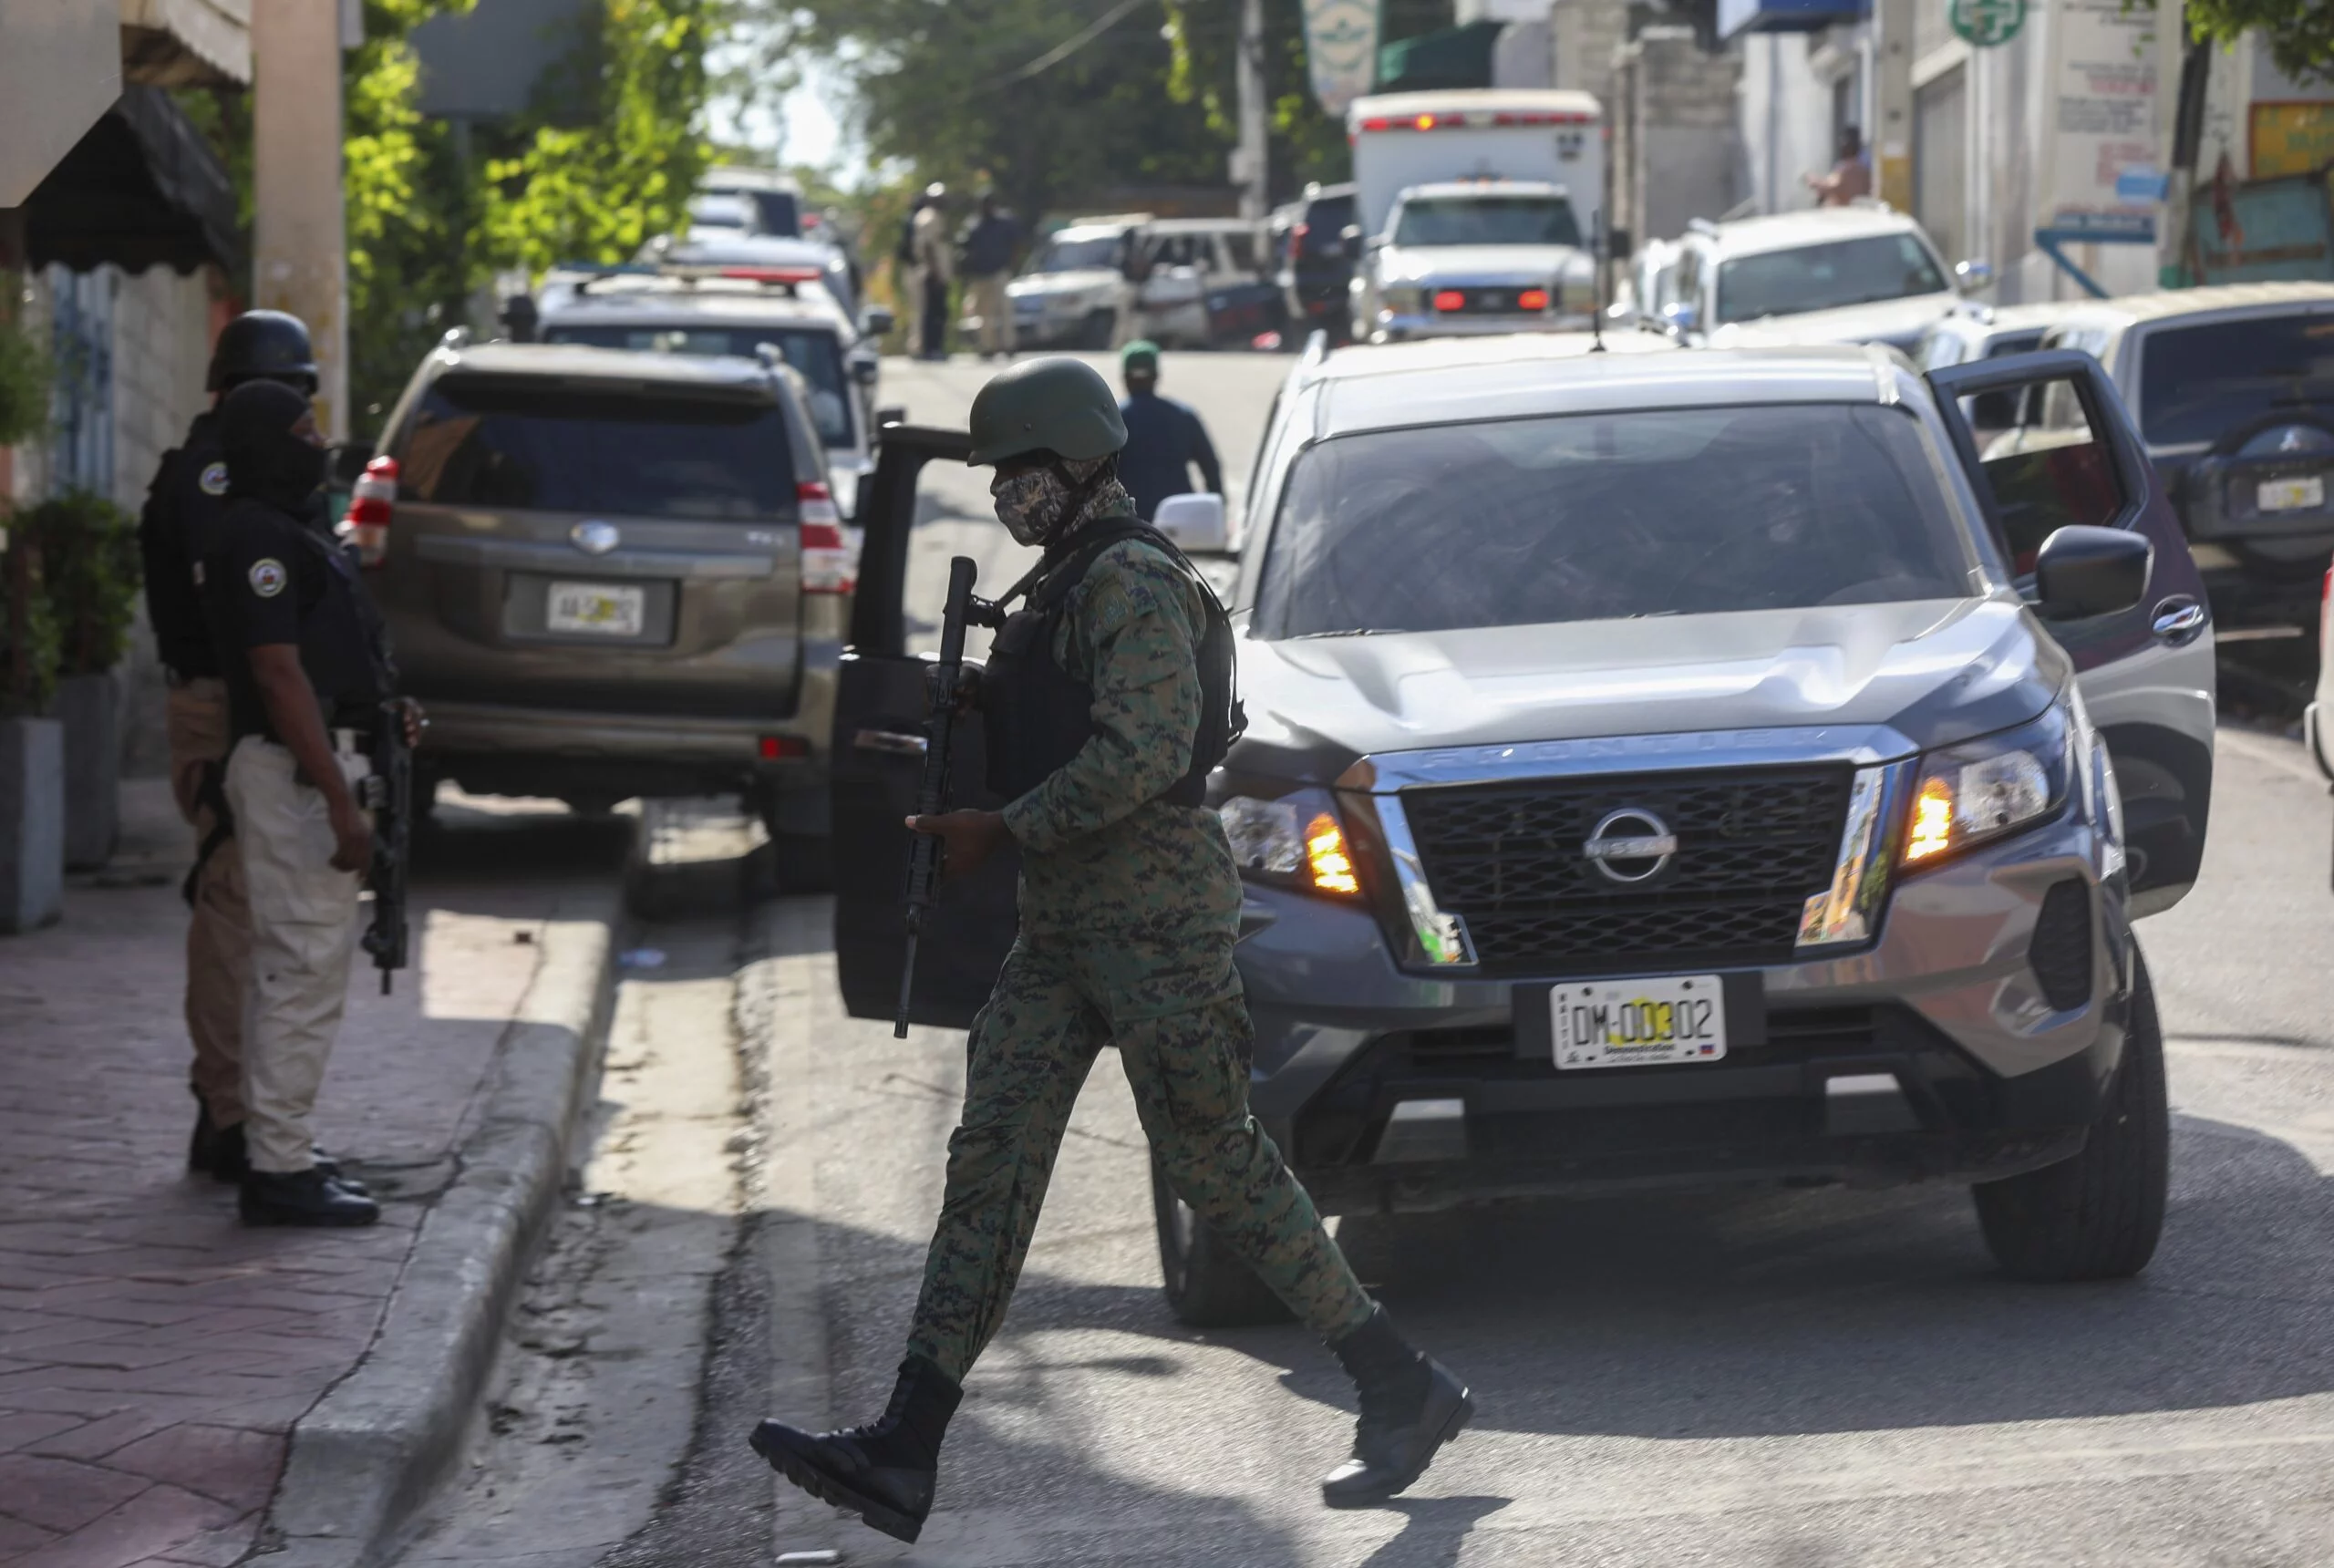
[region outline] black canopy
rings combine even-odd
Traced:
[[[204,139],[162,89],[133,86],[99,119],[27,199],[24,209],[28,258],[36,266],[57,262],[81,272],[109,263],[136,273],[160,263],[186,274],[209,261],[234,272],[241,261],[236,194],[226,170]]]

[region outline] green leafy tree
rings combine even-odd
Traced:
[[[2334,81],[2334,0],[2188,0],[2184,12],[2193,36],[2231,46],[2248,31],[2258,30],[2268,43],[2272,56],[2280,69],[2298,81]]]
[[[135,519],[108,499],[87,490],[75,489],[20,511],[15,521],[36,552],[57,676],[102,674],[119,662],[126,648],[142,577]]]

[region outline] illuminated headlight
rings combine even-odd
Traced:
[[[1416,315],[1422,309],[1422,289],[1416,285],[1390,285],[1380,290],[1381,305],[1385,311],[1397,315]]]
[[[2040,717],[2022,727],[1928,754],[1923,760],[1910,805],[1901,860],[1907,867],[1935,863],[1974,846],[2020,830],[2053,814],[2066,799],[2071,772],[2070,726],[2065,709],[2055,705]]]
[[[1228,799],[1217,809],[1234,856],[1244,875],[1336,896],[1355,896],[1361,891],[1348,841],[1334,807],[1324,791],[1306,790],[1272,801],[1240,795]]]

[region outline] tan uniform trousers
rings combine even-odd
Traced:
[[[979,350],[984,354],[1011,354],[1015,348],[1015,325],[1012,304],[1006,291],[1009,274],[1002,272],[969,277],[966,283],[969,309],[980,317]]]
[[[294,758],[285,748],[254,737],[245,737],[228,761],[227,785],[251,907],[252,954],[243,1057],[247,1147],[252,1168],[268,1173],[308,1170],[314,1159],[310,1119],[346,1006],[350,965],[359,925],[361,873],[338,872],[329,863],[336,847],[323,792],[296,781]],[[345,751],[338,756],[344,774],[353,784],[370,772],[366,758]]]
[[[186,947],[185,1020],[193,1048],[191,1083],[214,1126],[229,1128],[243,1120],[242,1030],[250,963],[250,917],[242,861],[232,837],[207,858],[195,882]],[[195,830],[198,849],[216,827],[216,814],[196,796],[205,769],[225,766],[230,731],[225,683],[214,676],[186,681],[169,691],[166,721],[171,780],[180,810]]]

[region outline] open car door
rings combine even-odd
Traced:
[[[2020,590],[2032,595],[2034,562],[2043,541],[2061,526],[2085,524],[2137,531],[2153,546],[2149,583],[2137,607],[2119,614],[2043,623],[2075,662],[2084,702],[2112,758],[2123,805],[2134,914],[2153,913],[2177,902],[2195,881],[2204,850],[2212,787],[2215,675],[2209,607],[2178,519],[2122,402],[2099,362],[2086,352],[2060,349],[2006,356],[1928,373],[1946,424]],[[2015,423],[1980,445],[1972,415],[1989,425],[2006,418]]]
[[[856,521],[865,529],[858,587],[840,674],[831,744],[831,782],[835,877],[834,944],[840,985],[847,1010],[854,1016],[890,1019],[896,1006],[905,938],[905,883],[910,835],[903,821],[914,809],[925,750],[926,673],[934,660],[909,651],[904,599],[920,473],[934,459],[963,463],[970,449],[966,433],[896,425],[884,428],[877,463],[863,490]],[[944,868],[939,901],[922,936],[910,1010],[914,1023],[966,1027],[988,994],[1016,933],[1017,855],[1008,846],[967,877]],[[984,738],[977,715],[954,726],[948,800],[954,808],[1002,806],[986,789]],[[992,595],[1007,584],[982,583]]]

